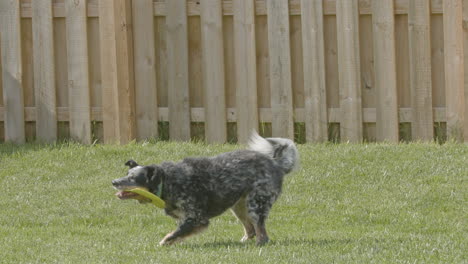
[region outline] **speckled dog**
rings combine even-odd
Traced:
[[[131,159],[126,163],[130,168],[127,176],[111,182],[118,191],[117,196],[122,199],[142,199],[137,194],[125,191],[132,188],[139,187],[145,188],[161,197],[166,203],[165,213],[179,220],[178,228],[164,237],[159,245],[169,245],[199,232],[208,227],[210,218],[220,215],[230,208],[244,226],[245,234],[241,241],[245,241],[256,236],[256,241],[259,246],[269,241],[265,226],[270,209],[281,193],[283,177],[297,166],[299,154],[292,140],[281,138],[262,138],[255,132],[251,138],[248,150],[239,150],[222,154],[212,157],[187,158],[177,163],[167,162],[157,165],[141,166]]]

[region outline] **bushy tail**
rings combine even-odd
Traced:
[[[255,151],[262,153],[269,156],[274,159],[277,163],[287,174],[298,167],[299,159],[299,154],[297,149],[293,141],[289,139],[283,138],[264,138],[258,135],[257,131],[253,131],[248,144],[249,149]]]

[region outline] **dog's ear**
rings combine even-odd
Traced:
[[[150,165],[148,166],[144,166],[145,171],[146,169],[146,174],[147,180],[148,182],[155,181],[158,175],[158,170],[159,168],[155,165]]]
[[[144,166],[144,168],[146,172],[146,183],[149,183],[154,175],[155,169],[153,166]]]
[[[147,183],[151,190],[154,190],[164,178],[165,174],[163,169],[155,165],[152,165],[148,166],[143,167],[146,169],[147,173]]]
[[[129,168],[133,168],[139,165],[133,160],[128,160],[125,164],[125,165],[131,167]]]

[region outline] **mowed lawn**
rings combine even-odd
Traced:
[[[243,234],[241,225],[230,212],[212,220],[208,230],[175,246],[161,247],[157,244],[166,234],[175,228],[175,222],[153,205],[141,205],[134,201],[121,201],[116,198],[110,180],[126,175],[124,162],[131,158],[142,164],[158,163],[167,160],[179,160],[187,156],[213,155],[241,147],[234,145],[210,145],[187,143],[160,142],[131,144],[123,146],[105,145],[86,146],[69,143],[46,145],[31,144],[22,146],[0,144],[0,263],[421,263],[467,263],[468,212],[468,146],[460,144],[399,144],[343,144],[299,145],[301,169],[286,178],[282,195],[274,206],[267,223],[271,244],[258,248],[253,241],[243,244],[238,242]]]

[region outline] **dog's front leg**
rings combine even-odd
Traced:
[[[160,245],[170,245],[174,243],[179,242],[186,238],[190,236],[198,233],[202,231],[208,227],[209,221],[207,220],[200,220],[192,218],[188,218],[181,222],[181,223],[176,230],[166,235],[163,239],[159,244]]]

